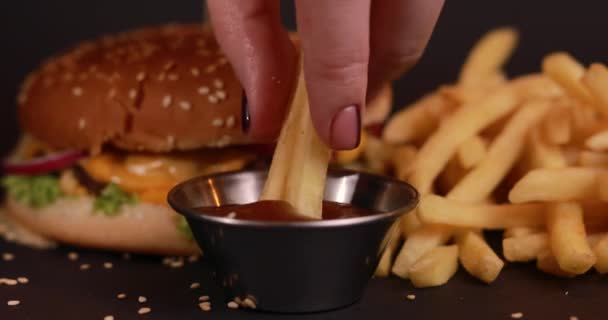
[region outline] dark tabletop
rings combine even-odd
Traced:
[[[461,270],[445,287],[417,290],[406,281],[395,278],[372,280],[362,301],[348,308],[332,312],[302,316],[290,316],[228,310],[224,306],[222,292],[211,280],[212,266],[205,258],[195,263],[186,263],[183,268],[171,268],[161,263],[161,258],[135,256],[126,261],[118,254],[64,248],[48,251],[36,251],[0,241],[0,253],[9,252],[15,254],[15,260],[8,262],[0,260],[0,278],[26,276],[30,283],[13,286],[0,286],[0,320],[43,319],[103,319],[103,315],[114,315],[116,319],[268,319],[281,317],[303,319],[510,319],[512,313],[522,312],[525,319],[568,319],[573,315],[582,320],[608,318],[608,308],[603,304],[608,296],[608,280],[593,273],[573,280],[556,279],[537,271],[533,265],[508,264],[496,282],[490,286],[482,284]],[[514,0],[504,1],[470,0],[448,1],[436,31],[423,59],[415,69],[396,83],[396,107],[402,105],[443,83],[453,81],[468,50],[479,36],[493,27],[511,25],[518,27],[522,34],[520,46],[508,67],[509,74],[538,71],[542,55],[555,50],[566,50],[584,62],[605,61],[608,56],[608,43],[606,39],[608,3],[596,0],[578,1],[556,0]],[[2,0],[0,6],[0,153],[6,153],[18,136],[14,115],[14,102],[19,81],[43,58],[75,42],[102,34],[140,25],[174,21],[198,21],[202,12],[200,0],[165,1],[121,0],[89,1],[66,0],[48,1],[20,0]],[[197,308],[197,297],[210,294],[214,311],[205,314]],[[284,1],[285,22],[293,27],[293,17],[288,13],[292,6],[289,1]],[[148,305],[153,311],[145,316],[137,316],[137,308]],[[77,250],[81,257],[75,262],[68,260],[67,252]],[[5,301],[14,299],[22,301],[18,307],[8,307]],[[147,304],[139,304],[136,300],[140,294],[148,298]],[[128,299],[120,300],[115,296],[122,291],[128,295]],[[83,271],[78,268],[83,263],[91,264],[91,269]],[[201,289],[190,289],[190,283],[201,282]],[[113,269],[103,269],[103,262],[112,262]],[[416,299],[411,301],[406,299],[406,294],[416,294]],[[493,235],[495,247],[499,242],[497,235]]]

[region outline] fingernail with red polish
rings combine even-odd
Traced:
[[[242,131],[246,133],[248,133],[250,125],[250,116],[248,104],[246,94],[244,90],[243,91],[242,96],[241,117],[241,121]]]
[[[331,147],[338,150],[346,150],[356,148],[360,142],[361,121],[360,108],[356,105],[349,105],[338,112],[332,120],[330,131],[330,139]]]

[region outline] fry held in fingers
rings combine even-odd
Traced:
[[[300,70],[296,88],[286,121],[282,128],[267,180],[262,193],[261,200],[283,200],[291,204],[299,214],[319,220],[322,216],[322,207],[325,185],[326,174],[331,155],[331,151],[318,137],[311,120],[305,83],[300,60]]]

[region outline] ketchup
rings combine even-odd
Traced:
[[[212,208],[194,208],[199,212],[206,215],[246,220],[286,222],[299,221],[313,221],[315,220],[305,216],[299,215],[291,205],[284,201],[265,200],[242,205],[228,205]],[[331,220],[367,216],[376,214],[376,212],[362,208],[355,207],[349,204],[337,203],[338,202],[323,201],[323,211],[322,216],[323,220]]]

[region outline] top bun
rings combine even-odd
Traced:
[[[251,143],[241,129],[242,88],[225,56],[221,51],[210,28],[202,25],[174,24],[140,29],[115,35],[108,35],[94,41],[83,43],[61,55],[50,59],[24,81],[18,99],[20,125],[38,140],[58,149],[85,149],[97,151],[107,143],[125,150],[163,152]],[[386,85],[379,95],[369,103],[363,118],[364,125],[383,121],[391,110],[392,96],[390,85]],[[289,33],[295,46],[299,47],[297,34]]]
[[[26,79],[19,95],[19,117],[23,128],[35,137],[56,148],[71,148],[97,150],[107,143],[123,149],[161,152],[248,143],[248,139],[240,130],[242,89],[228,61],[220,50],[211,30],[201,25],[168,25],[160,27],[147,28],[101,38],[93,42],[83,43],[62,55],[51,59]]]

